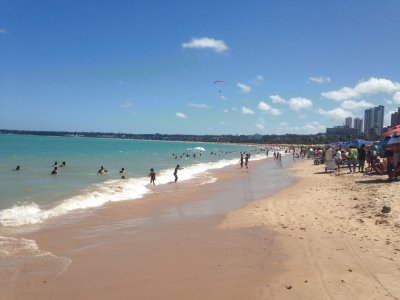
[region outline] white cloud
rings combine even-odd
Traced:
[[[220,100],[227,100],[228,98],[222,95],[220,95]]]
[[[237,83],[237,85],[240,89],[242,93],[247,93],[251,91],[251,87],[245,84],[241,83]]]
[[[268,104],[262,101],[260,102],[259,102],[258,106],[257,106],[259,110],[263,111],[268,112],[272,115],[279,115],[282,113],[277,109],[272,107]]]
[[[302,128],[310,133],[316,133],[325,132],[326,128],[324,125],[320,124],[316,121],[314,121],[302,126],[304,127]]]
[[[8,31],[4,28],[0,28],[0,34],[6,34],[7,32]]]
[[[244,107],[242,107],[241,110],[242,110],[242,114],[254,114],[254,111],[248,108]]]
[[[205,109],[211,108],[209,106],[203,103],[188,103],[188,106],[196,108]]]
[[[177,112],[175,113],[176,117],[187,119],[185,118],[187,118],[186,114],[179,112]]]
[[[259,109],[263,111],[269,111],[273,108],[270,105],[262,101],[260,103],[259,101],[258,108]]]
[[[255,124],[258,129],[264,129],[265,127],[265,125],[260,123],[257,123]]]
[[[182,48],[206,49],[211,49],[218,53],[221,52],[227,51],[229,48],[225,43],[224,41],[206,37],[201,37],[203,38],[193,38],[190,42],[182,44]]]
[[[394,94],[393,99],[393,103],[398,104],[400,104],[400,92],[398,92]]]
[[[331,82],[331,81],[330,77],[322,76],[317,76],[315,77],[309,77],[309,80],[316,83],[321,84]]]
[[[280,115],[283,113],[281,111],[275,108],[272,108],[270,111],[271,114],[277,116],[275,115]]]
[[[236,107],[232,107],[232,111],[237,111],[238,109]]]
[[[348,100],[352,98],[358,98],[364,95],[374,94],[379,93],[392,93],[400,90],[400,83],[393,82],[390,80],[382,78],[376,78],[372,77],[366,81],[360,81],[356,86],[352,88],[348,87],[345,87],[339,90],[331,91],[323,93],[322,94],[323,97],[333,100],[338,101]]]
[[[228,113],[230,111],[228,109],[224,109],[223,111],[224,113]]]
[[[330,120],[332,121],[336,121],[341,120],[339,121],[344,121],[345,118],[349,117],[353,117],[353,114],[349,111],[347,111],[339,107],[340,108],[338,108],[328,111],[322,109],[318,109],[317,112],[318,113],[326,117]]]
[[[129,101],[124,102],[121,106],[123,108],[128,108],[132,106],[132,103]]]
[[[299,97],[295,97],[297,98],[291,98],[288,102],[290,108],[295,111],[299,111],[299,110],[311,107],[313,104],[311,100],[305,98]]]
[[[278,95],[273,95],[269,96],[269,97],[273,103],[287,103],[287,101],[283,98]]]
[[[341,103],[341,107],[344,109],[353,110],[365,109],[370,108],[374,106],[374,104],[366,101],[364,100],[360,101],[346,100]]]
[[[264,77],[261,75],[257,75],[256,78],[257,81],[264,81]]]

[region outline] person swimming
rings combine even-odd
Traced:
[[[15,169],[12,170],[15,171],[19,171],[20,170],[20,166],[18,164]]]
[[[64,160],[61,165],[57,166],[59,167],[63,167],[67,164],[66,163]]]
[[[127,172],[125,172],[125,168],[121,168],[121,170],[119,172],[121,175],[122,173],[121,178],[122,179],[126,179],[125,175],[123,175]]]
[[[58,175],[57,167],[54,167],[54,168],[51,173],[51,175]]]
[[[101,174],[100,175],[108,172],[108,170],[107,170],[102,166],[101,166],[97,173],[97,174]]]

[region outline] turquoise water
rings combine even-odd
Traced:
[[[208,170],[220,168],[237,163],[241,152],[252,153],[252,159],[264,155],[259,150],[247,146],[219,144],[108,139],[9,135],[0,135],[0,225],[5,226],[14,226],[41,223],[49,218],[59,216],[74,210],[100,206],[107,202],[129,200],[139,198],[152,191],[148,186],[148,175],[150,168],[154,168],[157,174],[156,184],[163,184],[173,181],[173,169],[178,164],[185,168],[179,171],[179,180],[196,180],[205,182],[211,179],[206,176]],[[66,166],[58,169],[59,173],[55,176],[50,175],[55,160],[59,164],[65,160]],[[109,171],[103,175],[96,175],[101,165]],[[120,168],[126,168],[125,179],[121,179]],[[18,171],[11,171],[18,165],[22,168]]]

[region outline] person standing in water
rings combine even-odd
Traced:
[[[243,154],[241,154],[240,161],[239,160],[240,164],[240,167],[243,168],[244,158],[243,159]]]
[[[179,166],[181,165],[177,165],[175,169],[173,174],[175,178],[175,182],[177,182],[178,178],[177,174],[178,170],[184,169]]]
[[[156,176],[156,172],[155,174],[153,167],[152,169],[151,167],[149,175],[150,179],[150,184],[154,183],[152,184],[155,185]]]
[[[245,159],[245,166],[247,170],[248,168],[248,163],[250,155],[251,154],[246,154]]]

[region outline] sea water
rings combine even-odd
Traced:
[[[15,135],[0,135],[0,227],[16,227],[43,223],[52,218],[60,217],[69,213],[101,206],[108,202],[134,200],[154,191],[150,188],[148,174],[153,167],[157,175],[156,185],[165,184],[174,181],[173,171],[177,164],[184,168],[178,172],[179,181],[194,180],[199,183],[204,184],[215,180],[208,175],[209,170],[221,168],[238,163],[241,153],[251,153],[251,160],[264,158],[265,154],[258,148],[240,145],[201,143],[88,138]],[[66,163],[65,167],[58,168],[58,176],[50,175],[55,162],[61,164],[64,160]],[[96,173],[102,165],[109,171],[101,176]],[[126,174],[120,174],[121,167],[126,169]],[[19,165],[21,170],[12,171]]]

